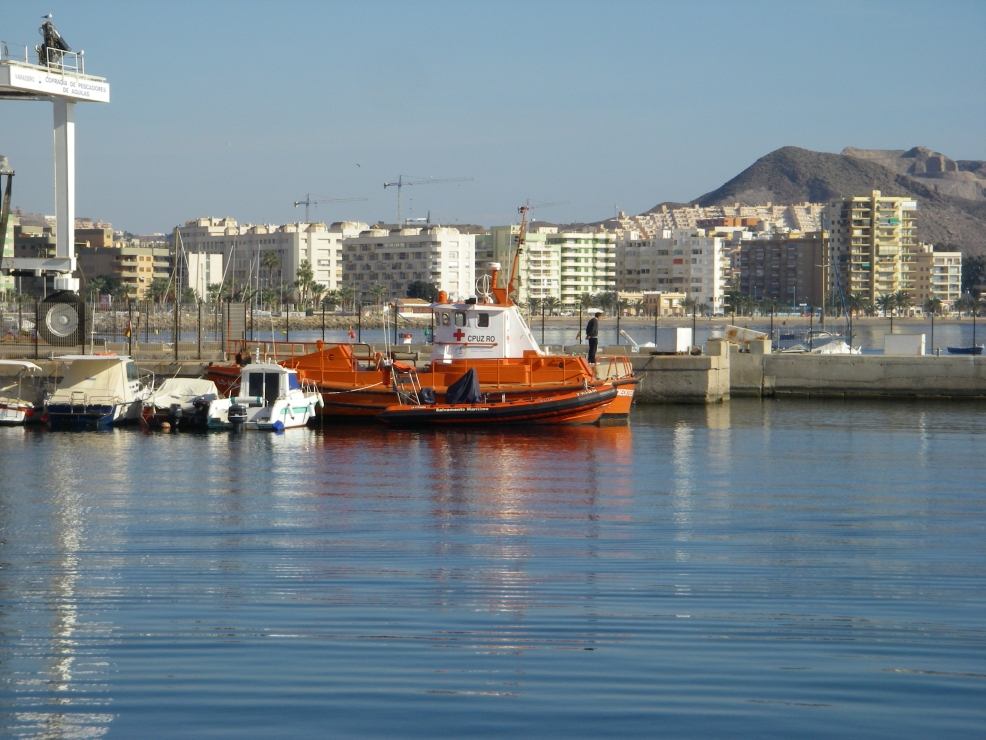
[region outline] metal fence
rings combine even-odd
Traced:
[[[25,300],[0,304],[0,357],[44,359],[60,355],[111,352],[127,354],[139,359],[211,360],[221,358],[230,341],[249,338],[249,315],[243,304],[199,304],[175,310],[173,305],[147,301],[126,301],[103,304],[62,297],[48,300]]]

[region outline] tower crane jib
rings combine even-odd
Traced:
[[[411,179],[404,179],[403,175],[399,175],[397,181],[382,184],[385,190],[389,187],[396,187],[398,196],[397,213],[397,223],[399,228],[402,223],[402,190],[404,186],[446,183],[472,181],[474,178],[455,178],[437,179],[425,178],[413,180]]]

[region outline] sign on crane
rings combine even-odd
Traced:
[[[391,187],[397,187],[397,193],[398,197],[397,204],[397,223],[399,228],[402,224],[402,190],[403,186],[418,185],[472,181],[474,178],[464,178],[434,179],[426,178],[414,180],[405,180],[403,175],[399,175],[398,180],[393,182],[383,184],[384,189]]]
[[[79,279],[72,276],[76,268],[75,247],[75,153],[74,108],[76,102],[110,102],[110,88],[107,79],[86,74],[84,51],[73,52],[48,19],[39,29],[44,43],[34,47],[38,63],[31,61],[29,47],[0,41],[0,100],[50,101],[53,105],[55,184],[56,247],[54,257],[3,259],[0,268],[7,272],[27,271],[37,275],[53,275],[54,293],[48,296],[38,330],[46,339],[82,343],[85,336],[85,308],[78,295]],[[0,234],[0,244],[5,238],[13,171],[4,166],[7,177],[3,212],[0,216],[4,233]]]

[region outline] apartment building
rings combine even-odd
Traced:
[[[703,229],[663,229],[654,236],[631,238],[621,242],[617,254],[617,284],[619,290],[649,292],[680,292],[697,301],[709,304],[714,312],[721,312],[732,275],[731,251],[730,240],[722,236],[710,235]]]
[[[792,307],[803,303],[820,307],[825,299],[825,265],[826,233],[817,231],[808,233],[795,232],[751,234],[749,238],[741,241],[738,255],[740,292],[758,299],[773,298]]]
[[[845,294],[863,294],[871,304],[884,294],[905,290],[912,293],[916,290],[918,244],[916,232],[917,203],[914,199],[898,196],[885,196],[875,189],[870,195],[849,197],[829,204],[824,211],[824,228],[830,235],[829,258],[832,266],[829,277],[830,289],[839,281]]]
[[[518,259],[518,269],[517,290],[513,297],[519,305],[526,305],[530,298],[540,299],[550,297],[560,299],[560,259],[552,257],[546,243],[548,230],[556,233],[558,229],[534,228],[525,234],[525,247]],[[477,281],[489,272],[487,266],[489,262],[501,263],[500,281],[503,288],[507,284],[520,230],[519,224],[492,227],[488,233],[476,235],[476,247],[475,270]],[[539,283],[535,286],[530,283],[535,276]],[[536,265],[536,275],[532,274],[532,265]]]
[[[266,285],[295,282],[302,261],[307,261],[312,267],[315,280],[331,291],[342,286],[342,240],[357,236],[369,227],[361,222],[338,222],[327,226],[323,223],[296,223],[280,225],[238,225],[234,219],[205,217],[189,221],[178,229],[184,264],[188,264],[188,256],[198,254],[217,254],[222,256],[222,274],[211,277],[213,284],[233,279],[242,284],[253,284],[261,288]],[[200,283],[207,264],[210,274],[214,273],[217,263],[196,261],[202,268],[191,283],[186,277],[185,284],[199,290],[192,282]],[[278,264],[274,269],[264,265],[264,255],[269,252],[277,254]]]
[[[954,252],[934,251],[931,245],[922,244],[916,255],[915,266],[915,279],[912,300],[916,308],[921,308],[925,300],[937,298],[941,300],[943,309],[950,311],[961,295],[962,273],[962,252]]]
[[[560,269],[559,278],[559,295],[563,309],[573,310],[578,306],[583,295],[618,291],[616,266],[617,238],[615,233],[603,231],[593,232],[559,232],[553,228],[546,233],[545,251],[539,271],[536,253],[532,249],[531,258],[531,290],[537,289],[538,285],[536,281],[540,278],[542,282],[552,279],[551,266],[548,262],[557,260]]]
[[[171,250],[167,247],[133,246],[90,247],[76,243],[77,276],[84,292],[89,281],[95,277],[105,276],[118,279],[129,295],[139,300],[145,298],[153,280],[157,278],[171,279],[172,275],[172,265]]]
[[[374,285],[382,286],[381,301],[405,297],[408,284],[417,281],[431,282],[454,299],[464,299],[476,295],[474,262],[476,249],[475,234],[461,234],[456,228],[433,225],[423,228],[409,227],[391,230],[376,228],[365,229],[355,236],[344,238],[341,264],[341,284],[352,288],[358,296],[367,300],[374,299]]]
[[[559,301],[563,309],[572,310],[578,306],[582,295],[616,291],[616,235],[611,232],[560,232],[556,226],[532,227],[525,236],[524,248],[518,260],[518,286],[514,299],[522,306],[532,299],[554,298]],[[476,271],[479,278],[486,270],[486,263],[490,261],[502,264],[501,283],[506,286],[519,235],[519,224],[493,227],[488,235],[481,235],[477,239]]]

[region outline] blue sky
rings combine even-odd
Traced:
[[[571,203],[535,214],[552,221],[598,220],[619,209],[637,214],[665,200],[687,201],[715,188],[764,155],[786,144],[836,153],[846,146],[893,149],[924,145],[958,159],[986,159],[986,2],[827,1],[811,2],[340,2],[7,2],[0,5],[0,40],[35,45],[42,14],[52,12],[56,27],[73,49],[85,49],[87,71],[109,79],[112,103],[77,105],[77,212],[134,232],[164,231],[201,215],[230,216],[242,222],[287,222],[305,217],[292,203],[310,193],[332,198],[368,197],[366,202],[321,205],[312,214],[323,221],[396,219],[396,191],[381,186],[399,175],[441,178],[472,177],[471,182],[405,187],[405,216],[484,225],[510,223],[524,200]],[[27,210],[53,213],[51,104],[0,101],[0,149],[17,171],[14,202]]]

